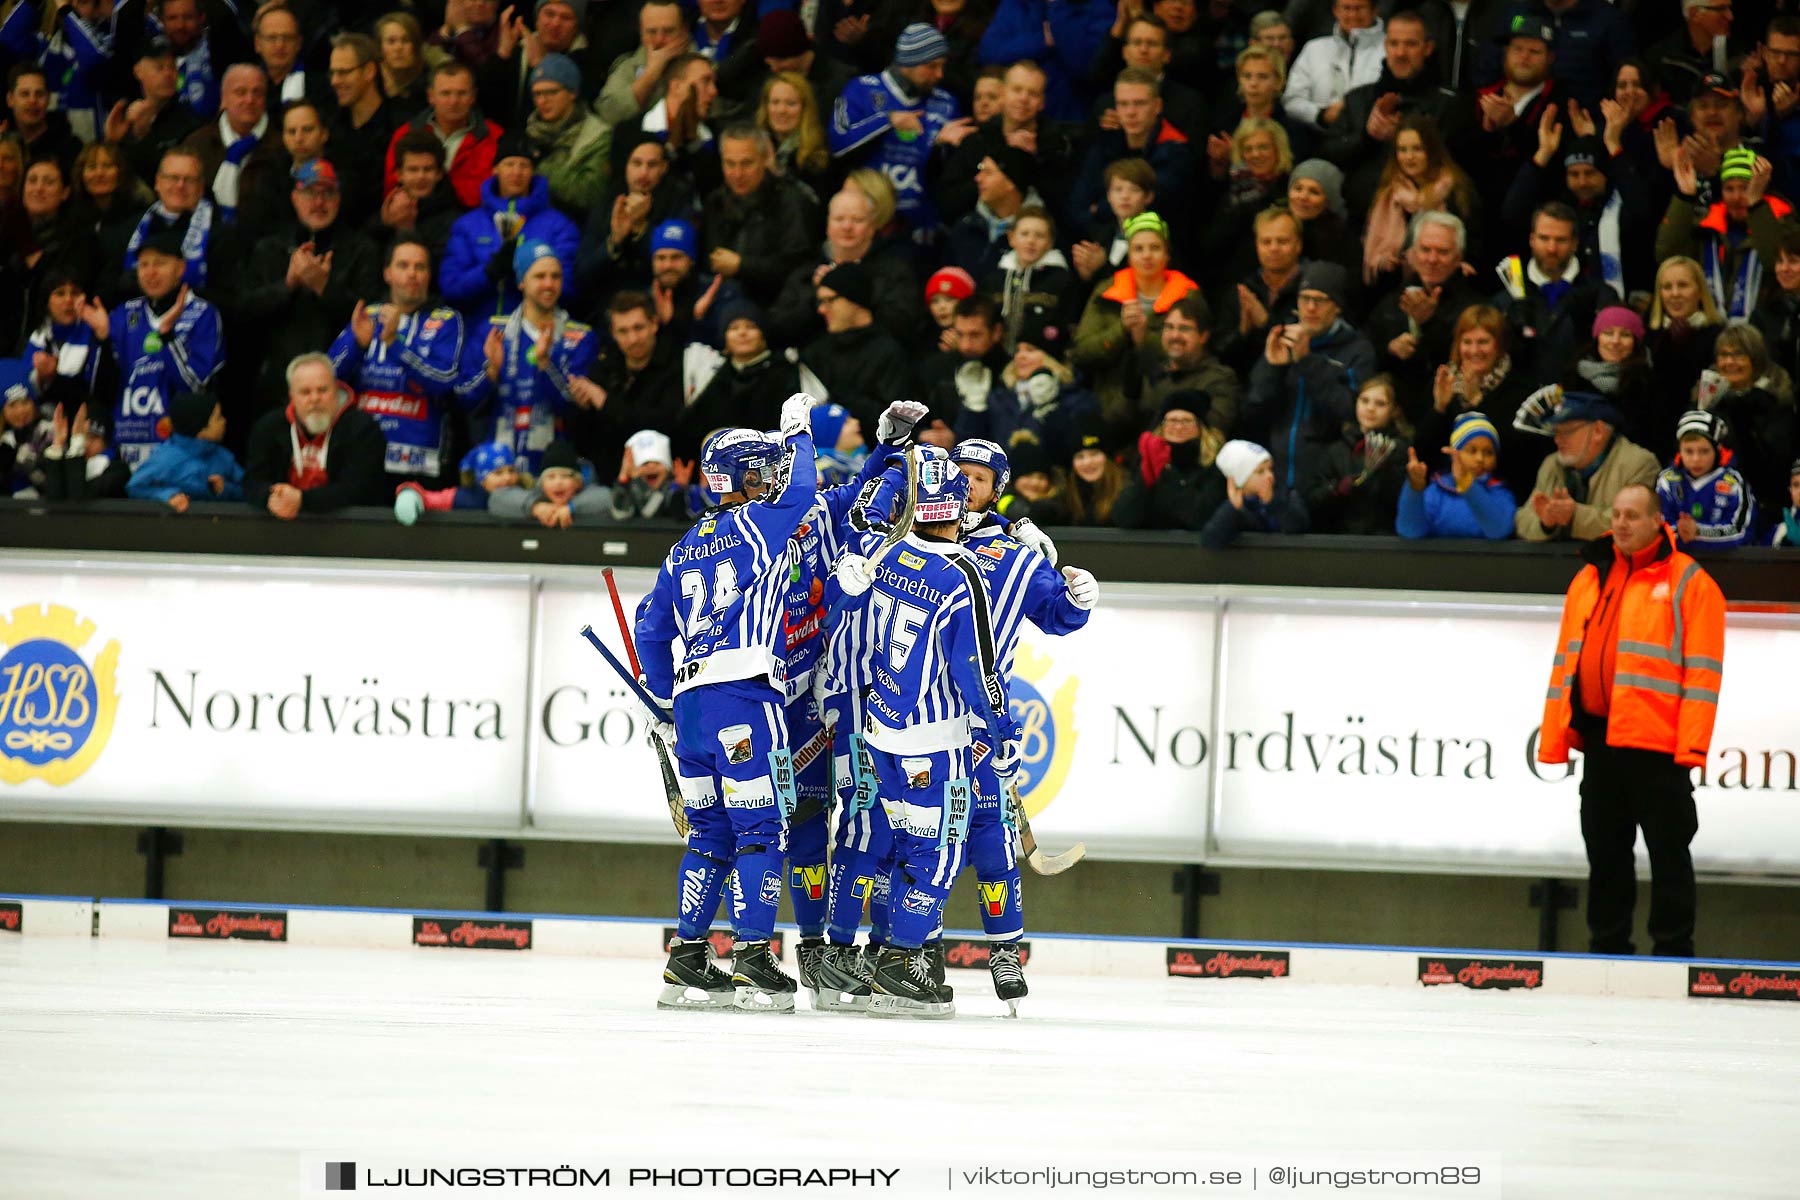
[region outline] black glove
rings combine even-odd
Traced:
[[[488,280],[497,285],[502,285],[511,281],[513,270],[513,259],[517,246],[517,239],[504,240],[485,265],[484,272]]]

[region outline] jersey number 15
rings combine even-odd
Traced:
[[[896,671],[903,670],[916,642],[919,632],[929,615],[925,610],[881,592],[877,592],[870,598],[877,615],[877,637],[886,651],[891,668]]]

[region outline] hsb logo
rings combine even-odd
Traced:
[[[0,622],[0,715],[0,781],[16,785],[34,777],[57,787],[76,779],[92,765],[110,736],[118,700],[114,685],[120,648],[117,641],[108,642],[91,664],[79,651],[94,635],[96,626],[63,606],[21,606]]]
[[[1072,677],[1063,679],[1048,700],[1037,685],[1046,683],[1053,664],[1049,658],[1035,653],[1022,642],[1017,649],[1014,676],[1010,685],[1010,709],[1020,728],[1020,763],[1016,783],[1028,816],[1037,816],[1054,798],[1068,773],[1077,738],[1074,720],[1074,705],[1078,682]]]

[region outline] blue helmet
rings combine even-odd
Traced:
[[[719,497],[743,491],[748,471],[756,470],[763,482],[770,481],[785,452],[781,441],[764,432],[746,428],[734,428],[721,431],[710,437],[702,449],[700,467],[707,488]]]
[[[960,465],[972,464],[985,466],[993,472],[993,499],[997,500],[1005,491],[1010,480],[1011,472],[1010,462],[1004,449],[997,443],[984,439],[970,439],[958,442],[950,454],[951,460]]]
[[[969,478],[956,464],[950,455],[935,447],[918,447],[918,484],[913,517],[915,525],[928,525],[959,520],[966,509],[969,489]]]

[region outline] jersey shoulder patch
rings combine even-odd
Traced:
[[[926,566],[926,560],[922,557],[903,550],[898,554],[898,560],[902,565],[915,570],[922,569]]]

